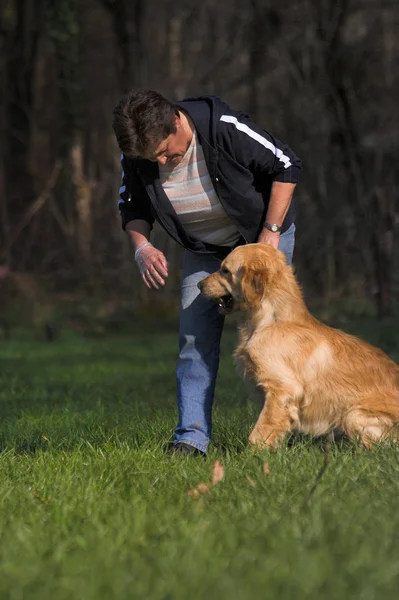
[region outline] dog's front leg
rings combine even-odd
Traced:
[[[289,402],[289,396],[286,392],[271,390],[269,389],[264,405],[253,430],[249,438],[249,443],[254,446],[275,447],[283,440],[285,436],[291,429],[292,420],[288,406]]]

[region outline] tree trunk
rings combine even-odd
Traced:
[[[86,273],[90,273],[92,237],[92,226],[91,215],[93,183],[87,179],[84,172],[83,151],[83,145],[81,136],[77,135],[75,142],[71,149],[71,169],[72,177],[76,192],[77,227],[76,228],[77,242],[81,259],[84,265]]]

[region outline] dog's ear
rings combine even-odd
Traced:
[[[252,266],[246,266],[242,268],[242,274],[241,285],[243,297],[244,300],[249,307],[254,306],[262,300],[267,282],[267,271],[264,269],[255,268]]]

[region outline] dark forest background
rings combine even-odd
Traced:
[[[395,0],[201,0],[0,0],[0,308],[5,329],[10,321],[52,322],[61,313],[68,315],[69,325],[77,328],[85,315],[112,318],[117,314],[167,313],[176,311],[181,251],[158,227],[154,232],[154,243],[168,255],[171,273],[165,291],[149,293],[140,282],[125,235],[121,230],[117,207],[120,172],[119,154],[111,126],[113,107],[127,89],[139,86],[155,88],[173,100],[196,94],[218,94],[235,108],[247,110],[255,121],[289,144],[303,160],[303,175],[296,193],[297,221],[296,269],[309,303],[327,306],[341,301],[360,311],[369,306],[382,317],[394,309],[399,287],[399,35],[399,2]]]

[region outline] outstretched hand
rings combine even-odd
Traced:
[[[162,252],[157,249],[149,242],[145,242],[137,247],[135,254],[135,259],[145,285],[149,288],[159,289],[159,287],[165,285],[165,280],[168,275],[168,266],[166,258]]]

